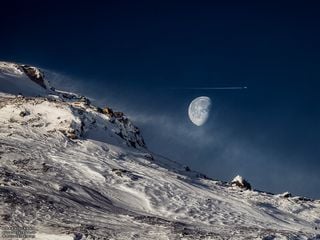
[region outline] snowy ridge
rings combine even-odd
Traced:
[[[244,179],[237,177],[231,184],[213,180],[184,166],[151,152],[146,148],[139,130],[124,115],[109,108],[102,109],[92,105],[87,98],[49,88],[45,89],[29,78],[15,65],[1,63],[0,70],[0,116],[0,226],[32,226],[37,230],[36,239],[160,239],[320,239],[320,201],[285,195],[275,195],[243,188],[235,183],[236,180],[244,184]],[[13,80],[19,83],[21,95],[17,96],[10,84]]]
[[[1,92],[7,93],[16,95],[20,93],[30,96],[34,96],[43,95],[47,93],[46,89],[45,89],[36,83],[30,80],[30,79],[25,73],[20,65],[14,63],[0,62],[0,74]]]

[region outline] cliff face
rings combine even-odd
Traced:
[[[45,89],[50,89],[49,85],[48,87],[48,82],[45,80],[44,75],[38,68],[33,67],[26,65],[17,65],[18,68],[22,69],[23,72],[33,81],[40,86]]]

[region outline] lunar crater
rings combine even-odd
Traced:
[[[210,98],[205,96],[201,96],[194,99],[190,104],[188,109],[188,113],[189,117],[192,122],[193,123],[198,126],[203,126],[201,125],[205,124],[208,119],[210,114],[211,104],[211,100]]]

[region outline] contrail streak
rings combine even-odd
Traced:
[[[247,89],[247,86],[242,87],[236,86],[238,87],[198,87],[182,88],[171,88],[174,89],[191,90],[242,90]]]

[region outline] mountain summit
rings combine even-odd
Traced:
[[[93,105],[88,98],[53,88],[40,69],[31,66],[13,63],[0,62],[0,229],[4,240],[9,227],[34,229],[36,239],[72,239],[76,240],[93,239],[249,239],[320,239],[320,201],[298,197],[293,197],[289,194],[276,195],[254,190],[250,187],[244,187],[244,179],[238,176],[230,183],[213,180],[187,167],[151,152],[147,148],[139,129],[121,112],[114,111],[110,106],[102,108]]]

